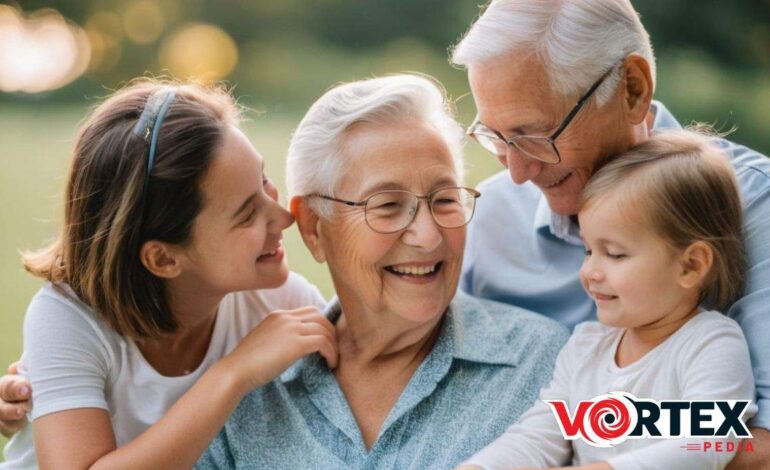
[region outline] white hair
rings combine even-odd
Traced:
[[[572,96],[584,92],[600,77],[629,54],[637,53],[647,60],[655,84],[655,59],[648,34],[629,0],[493,0],[452,51],[452,62],[457,65],[466,66],[488,61],[513,52],[522,52],[522,58],[530,57],[529,51],[540,60],[548,76],[552,90],[565,96]],[[620,80],[621,67],[617,67],[597,91],[597,102],[600,107],[610,100]]]
[[[346,163],[357,156],[343,151],[347,132],[352,126],[362,123],[382,125],[401,122],[407,119],[415,119],[433,126],[441,135],[449,148],[459,182],[463,177],[462,145],[464,140],[463,130],[454,118],[452,109],[444,90],[438,82],[428,76],[408,74],[399,74],[341,84],[330,89],[312,105],[293,134],[288,151],[286,172],[287,188],[290,197],[317,194],[334,196],[337,184],[346,169]],[[330,203],[314,197],[310,202],[311,207],[320,215],[328,217],[331,213]]]

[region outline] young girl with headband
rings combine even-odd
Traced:
[[[735,178],[726,157],[703,136],[689,131],[673,131],[655,136],[599,169],[584,188],[578,219],[587,254],[579,274],[584,288],[596,302],[598,321],[579,324],[557,359],[552,383],[541,392],[540,400],[503,435],[470,459],[461,468],[506,469],[522,467],[546,468],[573,464],[584,469],[723,469],[734,455],[725,442],[737,442],[736,436],[707,439],[715,446],[719,440],[722,451],[702,449],[688,452],[687,444],[702,446],[704,439],[630,439],[603,447],[592,446],[580,439],[567,440],[546,400],[564,402],[572,418],[579,403],[612,392],[625,392],[646,400],[754,400],[755,391],[748,349],[739,324],[720,313],[741,295],[745,277],[745,258],[742,242],[742,208]],[[751,404],[742,417],[747,420],[757,409]]]
[[[34,405],[31,425],[15,435],[7,447],[5,468],[177,468],[190,468],[247,392],[271,380],[298,358],[318,350],[334,368],[337,358],[334,328],[315,308],[324,304],[318,290],[301,277],[289,272],[281,243],[282,233],[294,220],[278,202],[277,189],[264,174],[264,161],[237,126],[240,110],[227,92],[214,88],[143,81],[116,93],[96,109],[79,131],[66,187],[63,232],[53,244],[24,258],[26,270],[48,281],[32,300],[25,317],[22,368],[30,380]]]

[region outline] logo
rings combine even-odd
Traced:
[[[741,418],[751,402],[747,400],[734,400],[714,401],[700,400],[690,401],[682,400],[660,401],[638,398],[626,392],[611,392],[586,401],[580,401],[571,417],[565,400],[543,400],[551,409],[560,427],[563,437],[568,440],[582,439],[588,444],[597,447],[613,447],[629,439],[702,438],[725,438],[731,435],[737,438],[749,438],[753,437]]]

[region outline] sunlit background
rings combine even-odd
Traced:
[[[283,182],[283,157],[291,131],[310,103],[332,84],[397,71],[422,71],[440,78],[456,101],[462,123],[470,123],[474,110],[464,73],[449,66],[447,51],[478,13],[478,0],[231,0],[25,1],[0,3],[0,367],[20,356],[23,313],[29,300],[41,283],[22,271],[18,251],[38,247],[56,233],[64,179],[75,130],[88,109],[107,94],[138,75],[169,76],[206,81],[226,81],[234,86],[241,103],[254,110],[244,128],[267,161],[267,172],[275,181]],[[770,143],[770,0],[639,0],[635,2],[652,37],[659,61],[658,99],[662,99],[682,122],[707,121],[722,129],[737,128],[732,138],[768,154]],[[325,268],[314,263],[291,228],[286,239],[292,267],[320,285],[325,294],[332,294]],[[466,149],[472,185],[499,169],[494,161],[470,143]]]

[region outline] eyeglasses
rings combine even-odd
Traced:
[[[512,146],[531,158],[550,164],[556,164],[561,162],[561,155],[556,145],[556,141],[595,92],[616,67],[615,64],[592,85],[590,89],[582,96],[557,129],[549,136],[542,136],[524,135],[514,136],[508,139],[499,132],[488,127],[479,121],[478,115],[472,124],[466,133],[475,140],[484,148],[499,158],[503,158],[507,155],[508,146]]]
[[[426,200],[431,214],[437,225],[444,228],[458,228],[468,224],[474,213],[476,200],[482,194],[474,189],[465,187],[446,187],[435,190],[426,195],[418,195],[409,191],[401,190],[390,190],[378,192],[371,195],[363,201],[357,202],[340,199],[318,194],[312,194],[308,197],[317,197],[355,207],[364,207],[366,224],[374,231],[383,234],[394,233],[405,229],[413,222],[419,209],[419,200]]]

